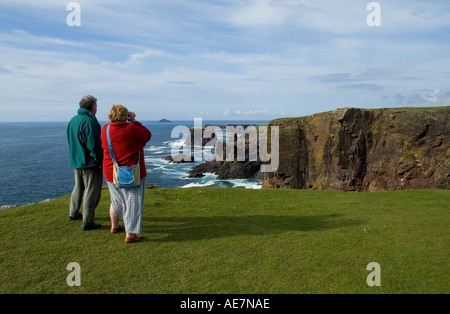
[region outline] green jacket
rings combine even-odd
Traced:
[[[67,130],[67,135],[71,160],[70,167],[78,169],[82,169],[102,166],[103,160],[103,152],[101,144],[101,127],[95,116],[86,109],[80,108],[77,116],[73,117],[69,123]]]

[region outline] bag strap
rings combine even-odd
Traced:
[[[110,138],[109,129],[110,131],[110,124],[108,124],[107,129],[106,135],[107,135],[108,146],[110,151],[110,153],[112,160],[115,164],[117,164],[116,159],[115,161],[112,145]]]
[[[112,145],[110,138],[109,129],[110,131],[110,124],[108,124],[107,129],[106,135],[107,135],[108,146],[110,151],[110,153],[112,160],[115,164],[117,164],[116,159],[115,161]],[[140,164],[140,159],[141,155],[139,150],[138,160],[138,164]]]

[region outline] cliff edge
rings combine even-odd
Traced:
[[[449,119],[450,107],[440,107],[438,108],[404,108],[369,110],[364,109],[348,108],[313,115],[309,117],[278,119],[271,122],[270,126],[279,126],[280,134],[279,168],[276,172],[265,174],[263,188],[283,188],[350,191],[368,191],[418,189],[450,189],[450,123]]]

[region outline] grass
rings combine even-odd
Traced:
[[[141,243],[124,244],[124,234],[110,235],[109,230],[109,192],[105,189],[95,219],[104,226],[99,230],[84,232],[80,230],[81,222],[67,220],[69,195],[46,203],[7,209],[0,213],[0,293],[148,293],[161,294],[234,293],[257,294],[290,293],[449,293],[450,190],[432,190],[360,193],[290,190],[255,190],[220,188],[197,188],[193,189],[157,189],[147,190]],[[381,269],[381,287],[369,287],[365,281],[370,272],[365,269],[370,262],[379,262]],[[66,277],[71,273],[65,269],[71,261],[81,265],[81,287],[68,287]]]
[[[449,108],[449,106],[436,106],[434,107],[397,107],[387,108],[367,109],[354,107],[340,108],[338,109],[348,109],[352,108],[359,109],[365,111],[387,111],[391,112],[402,111],[430,111],[439,110],[447,108]],[[272,123],[275,121],[286,121],[290,120],[297,121],[301,123],[305,121],[312,116],[304,116],[302,117],[290,117],[280,118],[276,119],[271,122]],[[331,113],[335,111],[335,110],[331,111],[325,112],[318,114]]]

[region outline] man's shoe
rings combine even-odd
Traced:
[[[82,227],[82,231],[88,231],[97,229],[101,227],[101,224],[99,223],[95,223],[95,222],[90,224],[84,225]]]
[[[72,217],[69,215],[68,219],[72,221],[77,220],[81,220],[83,216],[82,215],[81,213],[76,213],[78,214],[74,217]]]

